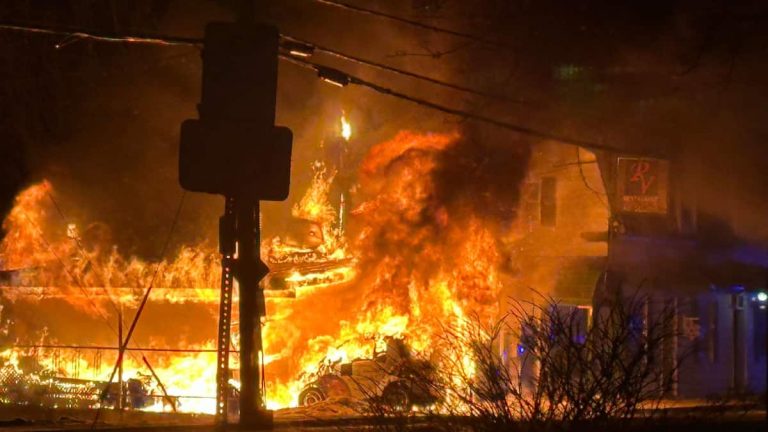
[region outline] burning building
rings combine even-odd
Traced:
[[[388,364],[392,340],[400,341],[415,359],[430,358],[445,328],[461,328],[467,321],[492,322],[505,314],[510,299],[522,301],[550,298],[564,309],[578,311],[586,329],[596,306],[604,296],[638,291],[649,301],[674,306],[676,327],[686,334],[666,342],[663,356],[677,386],[669,397],[695,397],[734,389],[764,391],[766,250],[739,237],[701,210],[689,169],[687,157],[635,155],[650,141],[696,128],[682,126],[669,135],[662,125],[683,105],[687,121],[698,124],[710,115],[687,116],[691,101],[666,103],[649,98],[643,85],[611,93],[603,83],[632,82],[644,72],[656,79],[670,72],[645,71],[645,51],[668,52],[655,46],[594,50],[594,40],[573,51],[552,29],[545,42],[553,52],[541,55],[535,43],[524,49],[538,57],[512,87],[509,63],[498,50],[476,50],[456,61],[492,93],[526,94],[525,98],[487,107],[488,114],[588,136],[598,130],[619,146],[613,151],[590,149],[543,138],[529,141],[467,122],[450,123],[430,113],[412,117],[396,104],[372,103],[364,119],[393,125],[366,132],[350,122],[354,109],[331,121],[319,114],[330,110],[317,100],[323,93],[296,79],[285,116],[305,129],[306,153],[293,164],[301,172],[290,204],[280,211],[264,210],[261,252],[271,271],[261,283],[267,295],[263,354],[267,406],[278,410],[351,393],[347,378],[373,364]],[[35,182],[19,193],[2,226],[7,233],[0,246],[0,383],[8,397],[1,402],[94,407],[102,393],[105,401],[144,410],[214,412],[220,259],[206,220],[213,220],[211,208],[195,207],[198,218],[181,226],[187,232],[167,256],[147,259],[158,240],[157,213],[168,198],[147,181],[126,190],[147,200],[139,212],[148,228],[137,235],[125,228],[135,214],[102,222],[99,205],[84,198],[96,191],[103,199],[112,189],[76,188],[54,166],[55,180]],[[162,183],[175,185],[163,145],[139,146],[142,136],[125,127],[136,171],[120,172],[120,182],[144,176],[147,164],[161,165]],[[124,331],[149,286],[154,288],[120,372],[118,389],[107,382]],[[523,32],[514,40],[528,40],[563,10],[546,12],[540,22],[512,10],[512,21],[495,21],[503,32]],[[130,84],[153,94],[179,90],[166,82],[187,82],[186,95],[199,85],[199,65],[183,65],[186,76]],[[517,328],[505,332],[493,343],[509,368],[517,367],[526,353]],[[96,150],[86,158],[73,151],[73,169],[89,173],[81,183],[97,184],[110,168]],[[97,115],[106,106],[128,104],[123,83],[103,83],[87,113]],[[606,43],[615,30],[574,21],[574,33]],[[178,124],[177,117],[144,105],[146,124]],[[453,70],[414,62],[414,67],[448,81]],[[679,370],[671,359],[686,350],[695,352],[693,366]],[[382,45],[394,52],[400,33],[383,27]],[[71,188],[71,206],[92,211],[61,212],[62,195]],[[354,94],[342,102],[359,108],[369,101]],[[569,51],[599,54],[583,65]],[[533,113],[536,98],[558,106]],[[333,129],[332,136],[320,141],[312,129]],[[161,63],[161,58],[136,56],[137,64]],[[232,369],[238,364],[236,338],[232,338]],[[390,373],[377,377],[384,386],[397,382]],[[240,376],[232,374],[229,391],[238,392]],[[471,358],[459,351],[454,356],[471,369]],[[21,130],[38,116],[22,113]],[[435,53],[410,57],[437,59],[446,54]],[[648,135],[629,131],[656,125]],[[613,52],[630,52],[623,59],[608,58]],[[238,316],[234,316],[232,330],[238,334]],[[475,64],[489,64],[489,70],[476,70]],[[637,28],[627,25],[632,42]],[[116,135],[111,125],[103,135]]]
[[[332,157],[312,164],[312,180],[291,209],[292,220],[285,231],[262,241],[262,253],[272,271],[262,283],[268,298],[264,333],[267,401],[270,408],[287,408],[356,393],[348,383],[327,380],[363,369],[358,359],[378,359],[393,339],[401,341],[412,355],[429,359],[446,326],[460,326],[469,319],[490,323],[502,316],[510,299],[552,298],[560,307],[581,310],[588,325],[596,295],[628,282],[638,269],[621,265],[638,248],[622,249],[629,237],[616,230],[617,215],[624,215],[614,192],[616,175],[603,154],[554,143],[542,143],[532,147],[497,142],[470,129],[445,133],[401,132],[370,149],[355,169]],[[3,225],[8,233],[0,250],[3,264],[2,319],[3,331],[2,374],[8,402],[94,407],[100,394],[110,395],[102,402],[147,410],[213,412],[215,387],[215,336],[220,268],[216,249],[206,244],[183,246],[172,259],[154,263],[122,255],[110,242],[109,227],[96,223],[84,227],[64,222],[56,210],[56,186],[44,181],[21,192]],[[118,336],[126,319],[135,313],[144,288],[152,284],[155,291],[121,371],[123,386],[105,383],[116,358]],[[747,373],[762,373],[749,358],[761,355],[740,342],[732,347],[733,382],[744,387]],[[499,354],[514,368],[525,354],[514,332],[507,332],[497,341]],[[752,322],[765,313],[753,299],[735,319],[733,331],[757,332]],[[717,335],[687,332],[711,359],[724,355]],[[701,329],[702,318],[690,314],[680,299],[680,326]],[[679,377],[681,395],[701,395],[706,390],[689,389],[684,369]],[[355,172],[341,186],[333,184],[341,168]],[[701,310],[714,315],[727,306],[715,302]],[[30,383],[36,386],[35,395],[11,390]],[[385,374],[382,382],[407,385]],[[234,393],[239,385],[236,374],[230,381]],[[173,325],[161,325],[167,316],[174,316]],[[723,384],[707,387],[706,391],[723,390]],[[615,279],[620,271],[627,279]]]
[[[485,154],[474,151],[485,143],[455,132],[447,134],[404,132],[372,148],[362,162],[357,179],[342,191],[337,206],[330,204],[334,172],[318,161],[307,192],[292,208],[296,231],[265,239],[262,248],[273,271],[264,282],[268,295],[268,319],[264,329],[267,376],[267,400],[272,408],[296,406],[302,389],[315,378],[323,365],[373,356],[374,351],[381,351],[386,337],[404,339],[414,351],[427,354],[442,325],[459,322],[473,314],[488,322],[498,316],[503,275],[500,233],[516,218],[518,187],[528,156],[527,151],[488,147]],[[147,400],[142,409],[171,409],[168,398],[177,401],[180,410],[211,412],[215,351],[213,345],[217,307],[218,258],[213,247],[202,245],[183,247],[175,258],[154,264],[123,256],[110,244],[107,226],[92,225],[82,229],[62,221],[55,208],[55,186],[45,182],[30,187],[20,195],[4,226],[8,233],[1,249],[6,276],[3,290],[6,345],[4,367],[25,376],[50,376],[58,380],[85,379],[94,389],[102,388],[116,353],[116,338],[125,317],[133,316],[144,287],[154,284],[156,294],[144,313],[147,327],[138,329],[136,341],[123,365],[124,381],[143,379]],[[175,329],[164,330],[152,324],[173,313]],[[29,358],[24,369],[17,358]],[[323,314],[317,314],[316,305],[323,304]],[[177,334],[185,334],[185,340],[173,339]],[[88,324],[86,335],[78,327]]]
[[[555,198],[542,191],[533,210],[520,207],[520,184],[527,182],[523,189],[538,181],[535,171],[526,176],[529,153],[525,145],[512,150],[503,143],[488,143],[473,134],[402,132],[370,149],[352,182],[332,192],[338,161],[314,163],[314,175],[305,193],[291,209],[294,222],[284,234],[264,239],[262,251],[273,272],[263,281],[269,300],[265,334],[268,399],[271,407],[297,406],[301,392],[325,365],[373,356],[388,337],[403,338],[414,351],[427,356],[443,325],[455,325],[472,316],[490,323],[500,315],[506,298],[530,284],[545,292],[556,282],[519,269],[524,257],[539,254],[525,247],[526,237],[548,224],[546,203]],[[8,269],[4,292],[9,344],[17,346],[6,353],[34,357],[46,373],[68,378],[87,377],[99,385],[114,358],[115,338],[109,331],[120,326],[118,315],[132,316],[143,288],[153,281],[157,295],[145,313],[148,324],[164,313],[173,313],[179,323],[195,314],[194,322],[182,324],[188,331],[194,328],[198,335],[179,345],[156,328],[147,329],[135,348],[139,356],[149,356],[157,377],[147,383],[155,400],[154,409],[163,409],[161,382],[183,410],[210,411],[213,358],[213,333],[216,317],[218,260],[214,249],[204,245],[183,247],[175,259],[153,264],[123,256],[110,245],[107,227],[88,226],[80,234],[75,226],[63,225],[52,200],[56,193],[54,186],[43,182],[24,191],[4,224],[9,233],[3,245],[4,265]],[[66,331],[62,321],[85,322],[101,329],[81,338],[78,331]],[[149,373],[143,364],[129,357],[124,366],[127,378]],[[48,308],[64,311],[43,321],[23,312]],[[196,363],[199,379],[191,381],[183,370]],[[562,247],[561,243],[543,242],[552,253]],[[324,313],[318,317],[315,304],[322,304]]]

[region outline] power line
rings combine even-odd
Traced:
[[[479,42],[488,45],[510,49],[515,49],[515,47],[501,41],[490,39],[477,35],[434,26],[418,21],[405,18],[399,16],[364,8],[346,3],[337,1],[327,0],[312,0],[321,4],[347,10],[366,15],[383,18],[431,31],[450,35]]]
[[[203,39],[174,37],[155,35],[141,35],[121,36],[105,33],[101,33],[79,29],[65,29],[43,26],[33,27],[8,24],[0,24],[2,29],[60,36],[64,38],[55,45],[57,49],[62,48],[81,39],[89,39],[98,41],[180,46],[202,46]],[[400,69],[344,53],[340,51],[287,35],[281,35],[282,39],[309,45],[317,50],[338,58],[420,80],[451,89],[487,98],[516,103],[525,103],[525,101],[518,99],[495,94],[440,80]]]
[[[308,45],[319,51],[338,58],[400,75],[424,81],[447,88],[488,98],[501,100],[516,103],[527,103],[526,101],[497,94],[491,93],[444,81],[404,70],[380,63],[358,57],[330,48],[322,46],[312,42],[286,35],[280,35],[284,39],[290,41]]]
[[[491,117],[455,108],[449,107],[404,93],[381,85],[352,76],[342,71],[305,60],[298,59],[285,54],[280,54],[281,59],[314,71],[323,79],[340,86],[354,84],[366,87],[377,92],[412,102],[419,105],[449,114],[485,123],[526,135],[538,138],[551,140],[595,150],[618,151],[626,152],[625,150],[604,144],[555,134],[511,123]],[[122,41],[153,44],[200,45],[202,41],[198,39],[157,36],[142,36],[134,35],[121,37],[101,35],[97,33],[77,32],[82,37],[112,42],[124,42]],[[0,23],[0,28],[22,31],[29,31],[61,35],[68,35],[72,33],[51,28],[39,27],[34,28],[15,25],[8,25]]]
[[[518,133],[542,139],[551,140],[595,150],[623,151],[612,146],[585,140],[563,136],[518,125],[494,118],[463,110],[446,106],[430,101],[409,95],[381,85],[355,77],[338,70],[305,60],[302,60],[285,55],[281,55],[282,59],[304,68],[314,70],[322,78],[339,86],[350,84],[360,85],[380,93],[398,98],[445,113],[489,124]]]
[[[107,42],[128,43],[137,43],[169,46],[176,45],[186,46],[195,45],[201,45],[202,40],[193,38],[173,37],[147,34],[119,35],[89,30],[87,31],[80,29],[44,26],[24,26],[6,23],[1,23],[0,29],[35,33],[62,36],[66,38],[56,45],[56,49],[73,42],[71,38],[81,38]]]
[[[371,89],[380,93],[392,96],[449,114],[485,123],[489,124],[521,134],[543,139],[557,141],[563,143],[575,145],[594,150],[619,151],[619,149],[608,145],[550,133],[511,123],[483,115],[470,112],[455,108],[448,107],[423,99],[411,96],[383,86],[357,78],[351,76],[351,82]]]

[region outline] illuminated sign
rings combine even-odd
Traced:
[[[618,158],[617,190],[619,200],[619,211],[624,212],[666,214],[668,209],[669,162],[665,160],[644,158]]]

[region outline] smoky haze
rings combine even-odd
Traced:
[[[443,134],[417,134],[402,131],[391,140],[374,146],[361,164],[359,193],[352,198],[359,202],[352,214],[350,228],[355,238],[353,246],[360,259],[362,282],[356,285],[364,287],[368,310],[379,306],[384,302],[395,304],[401,312],[413,311],[414,293],[429,290],[433,284],[445,283],[459,292],[460,299],[476,305],[488,318],[493,316],[498,297],[497,287],[492,276],[500,264],[499,241],[504,229],[514,221],[520,197],[520,183],[526,176],[530,147],[518,141],[499,143],[474,131],[472,127],[464,127],[460,131]]]
[[[766,33],[760,23],[764,8],[757,2],[732,5],[728,2],[644,2],[640,6],[593,0],[564,5],[559,2],[402,2],[367,6],[503,42],[502,48],[299,0],[265,2],[264,18],[279,25],[283,32],[377,61],[505,96],[506,100],[475,98],[318,54],[316,60],[415,95],[544,130],[679,159],[674,172],[700,212],[731,226],[737,234],[761,242],[768,238],[763,222],[768,208],[761,196],[766,177],[765,137]],[[109,226],[116,243],[123,252],[153,259],[158,255],[180,197],[176,168],[179,124],[186,118],[195,118],[200,86],[200,54],[193,48],[106,44],[84,40],[72,41],[57,51],[54,37],[2,31],[0,38],[8,50],[2,61],[3,135],[3,205],[6,212],[20,187],[43,178],[50,179],[65,218],[83,225],[99,220]],[[287,205],[264,204],[266,231],[277,231],[311,178],[309,163],[322,155],[320,143],[333,137],[342,110],[353,120],[352,153],[359,162],[371,145],[390,139],[401,129],[445,131],[458,128],[462,121],[354,87],[340,89],[323,84],[307,71],[281,63],[277,122],[293,128],[295,139],[291,197]],[[120,31],[141,31],[200,37],[205,21],[231,18],[229,2],[138,1],[120,2],[69,1],[47,8],[34,8],[34,1],[8,1],[2,19]],[[185,243],[215,242],[215,222],[221,207],[220,198],[188,194],[172,247]],[[478,183],[458,183],[464,177],[448,172],[439,191],[449,200],[473,191]],[[488,140],[510,146],[510,157],[518,157],[517,136],[488,126],[475,125]],[[507,188],[483,191],[488,201],[506,202]],[[513,214],[514,209],[484,205],[483,210]],[[502,153],[489,159],[491,171],[506,158]],[[445,154],[465,160],[478,155]]]
[[[768,169],[766,105],[768,66],[767,7],[758,1],[736,4],[726,0],[617,2],[613,0],[553,1],[347,1],[366,7],[497,41],[491,44],[328,7],[309,0],[262,1],[261,19],[279,25],[281,32],[368,59],[479,90],[496,97],[478,97],[377,70],[318,52],[311,59],[401,92],[526,127],[673,160],[671,176],[685,206],[702,215],[701,220],[752,241],[768,243],[768,205],[763,198]],[[503,295],[523,291],[502,286],[499,273],[508,278],[528,276],[547,242],[514,255],[498,244],[520,213],[520,184],[526,182],[534,150],[553,146],[485,124],[444,114],[356,86],[341,89],[322,82],[311,72],[280,62],[277,122],[294,130],[291,195],[286,203],[263,203],[264,238],[285,234],[292,208],[312,181],[311,163],[326,156],[327,145],[338,139],[342,112],[353,124],[348,150],[351,193],[348,239],[360,272],[353,285],[343,284],[283,303],[269,301],[265,334],[274,338],[270,350],[281,355],[267,369],[285,384],[301,373],[298,362],[337,346],[337,336],[351,329],[358,339],[366,336],[354,326],[368,311],[374,317],[390,304],[410,320],[413,335],[454,312],[444,306],[471,304],[491,318]],[[85,227],[97,222],[122,256],[158,259],[182,195],[177,179],[179,128],[183,120],[197,117],[201,77],[200,53],[196,48],[106,43],[0,30],[0,205],[6,214],[19,190],[42,179],[49,179],[58,208],[46,201],[46,231],[65,238],[66,221]],[[140,32],[201,38],[205,22],[232,19],[231,1],[179,0],[70,0],[51,2],[12,0],[3,3],[0,19],[24,23],[72,26],[119,33]],[[115,338],[96,315],[81,320],[81,310],[65,307],[72,297],[54,300],[26,299],[5,310],[0,319],[41,325],[17,326],[7,339],[39,340],[41,329],[52,329],[51,339],[64,343],[115,343]],[[136,344],[166,346],[184,342],[201,346],[214,338],[218,306],[213,302],[187,307],[151,301],[136,335]],[[183,245],[208,245],[214,252],[222,198],[189,192],[165,258],[176,256]],[[535,289],[557,279],[561,261],[544,256],[552,264],[529,276]],[[576,167],[578,150],[543,164]],[[589,228],[597,238],[607,224],[607,209]],[[214,255],[209,267],[194,267],[209,276],[219,267]],[[590,183],[601,191],[596,163]],[[576,220],[567,232],[580,233],[585,225]],[[132,295],[137,299],[146,284],[137,283]],[[541,237],[560,247],[557,234]],[[587,219],[594,213],[573,211]],[[531,261],[513,260],[527,254]]]
[[[84,227],[98,221],[109,227],[111,239],[122,253],[155,260],[163,245],[182,193],[177,183],[178,134],[182,120],[197,117],[201,75],[199,50],[192,47],[161,47],[131,44],[126,45],[77,40],[57,49],[58,37],[2,32],[1,36],[13,50],[2,70],[5,85],[2,98],[19,102],[5,106],[10,115],[2,126],[8,138],[2,147],[6,155],[4,212],[9,209],[14,195],[25,186],[48,178],[53,186],[53,196],[64,215],[56,229],[63,231],[68,221]],[[424,130],[443,127],[445,118],[395,100],[373,96],[363,89],[349,88],[341,90],[318,81],[312,73],[281,62],[278,104],[278,123],[291,127],[295,135],[291,195],[287,204],[263,204],[266,234],[280,231],[293,203],[300,198],[311,178],[310,163],[323,156],[322,142],[336,138],[339,119],[344,111],[353,123],[352,157],[359,160],[371,144],[391,137],[397,130],[418,124]],[[94,2],[65,2],[44,12],[27,6],[31,3],[22,1],[7,9],[4,18],[93,29],[147,32],[200,37],[207,21],[232,19],[227,2],[169,2],[165,8],[150,7],[152,2],[141,2],[134,8],[127,4],[117,4],[115,25],[110,7]],[[216,242],[216,219],[222,210],[222,198],[188,193],[171,245],[171,251],[185,243]],[[393,51],[392,45],[409,44],[405,37],[387,39],[382,52]],[[318,16],[307,17],[294,26],[311,28]],[[326,11],[328,20],[345,21],[334,12]],[[373,29],[379,35],[393,32],[388,26]],[[418,91],[420,86],[409,82],[405,90]],[[340,40],[360,44],[361,38],[344,38]],[[291,18],[274,11],[274,19]]]

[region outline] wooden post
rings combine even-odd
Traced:
[[[118,395],[116,405],[117,410],[123,410],[125,407],[124,386],[123,371],[124,373],[123,364],[123,359],[119,357],[118,372]],[[123,343],[123,324],[122,303],[118,312],[118,353]]]

